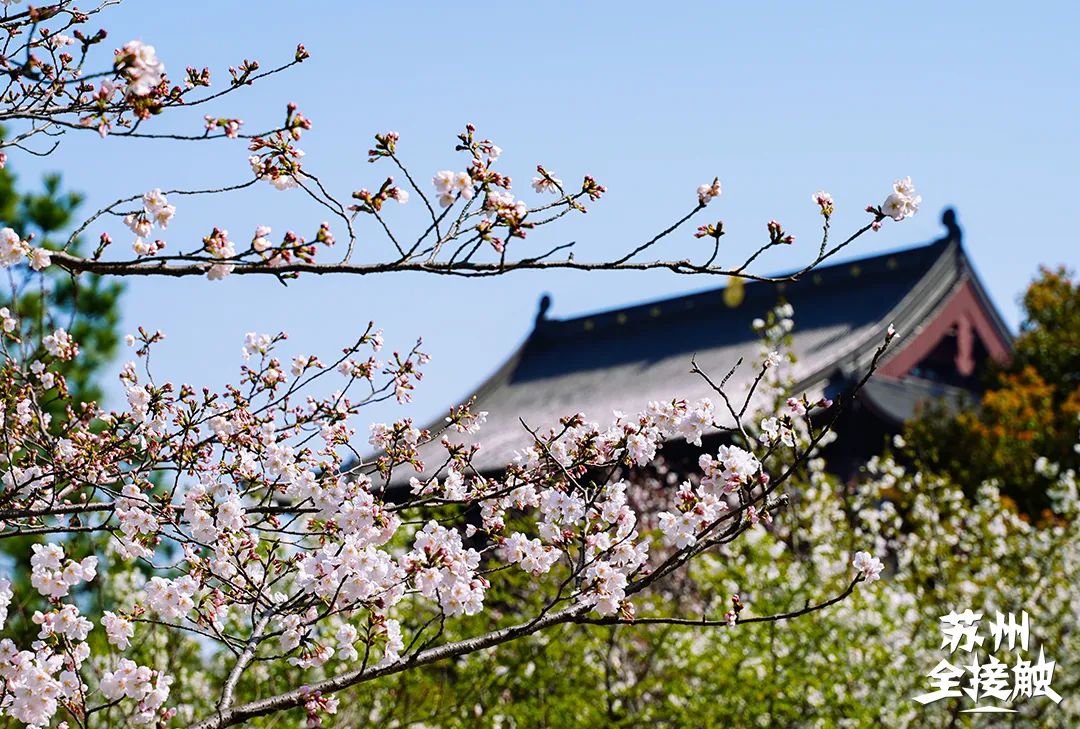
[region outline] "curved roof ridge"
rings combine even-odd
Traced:
[[[959,242],[958,231],[950,229],[944,237],[920,245],[897,248],[861,258],[857,258],[816,266],[794,281],[787,282],[749,281],[745,283],[745,298],[769,296],[775,293],[778,286],[795,286],[825,277],[842,277],[855,264],[871,273],[880,268],[889,267],[893,270],[924,263],[932,257],[927,254],[936,249],[944,250],[951,242]],[[565,318],[538,318],[534,332],[554,334],[591,321],[593,328],[600,328],[619,319],[620,315],[628,320],[643,315],[654,318],[656,309],[670,314],[673,308],[677,312],[693,308],[699,301],[710,304],[722,302],[723,292],[729,287],[721,286],[646,301],[619,307],[613,307]],[[778,278],[790,276],[800,272],[801,268],[772,276]]]
[[[949,231],[944,237],[925,243],[894,248],[869,256],[858,258],[849,258],[814,267],[794,281],[781,283],[798,283],[805,280],[814,274],[832,273],[849,267],[857,262],[862,266],[878,264],[887,261],[891,258],[902,257],[907,260],[918,259],[935,247],[943,247],[953,240],[960,241]],[[711,298],[725,291],[728,286],[714,286],[700,291],[663,297],[620,307],[613,307],[589,313],[578,314],[562,319],[539,319],[538,323],[555,325],[582,322],[587,319],[598,319],[613,315],[686,301],[701,298]],[[754,289],[768,288],[782,282],[758,281],[746,281],[747,293]],[[770,274],[770,278],[786,278],[800,272],[801,267],[781,273]]]

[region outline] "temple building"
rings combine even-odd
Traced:
[[[475,392],[476,410],[489,412],[474,465],[481,473],[496,472],[532,443],[523,423],[545,430],[569,413],[582,412],[590,419],[608,423],[613,411],[638,412],[651,400],[718,398],[704,378],[690,372],[691,357],[718,380],[741,358],[745,361],[725,388],[736,397],[745,392],[755,373],[752,364],[760,356],[761,344],[750,323],[784,300],[794,306],[794,392],[836,399],[860,380],[891,323],[898,333],[875,374],[836,423],[840,436],[829,457],[830,469],[842,474],[881,450],[886,435],[893,433],[926,402],[941,398],[954,403],[977,394],[983,370],[991,360],[1006,361],[1012,350],[1012,336],[975,273],[963,246],[954,211],[943,213],[944,237],[928,244],[814,269],[793,283],[746,282],[739,301],[722,288],[561,320],[545,317],[550,303],[545,296],[530,336]],[[698,450],[673,442],[669,450]]]

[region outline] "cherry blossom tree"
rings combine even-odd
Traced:
[[[386,355],[382,332],[372,324],[334,354],[285,354],[286,335],[247,335],[238,382],[218,391],[155,380],[149,360],[164,334],[145,328],[127,338],[136,355],[119,373],[128,405],[115,410],[73,400],[62,370],[83,355],[80,344],[58,321],[40,329],[2,309],[0,538],[34,537],[32,551],[16,564],[30,579],[0,578],[0,616],[19,609],[39,631],[31,642],[0,639],[0,712],[28,726],[154,725],[233,726],[282,711],[301,710],[313,726],[337,711],[340,690],[497,647],[567,624],[695,624],[703,630],[789,620],[833,606],[882,573],[882,561],[863,549],[832,566],[847,575],[844,585],[797,610],[746,618],[736,601],[724,614],[679,615],[652,608],[651,595],[703,558],[767,523],[789,501],[788,484],[831,434],[831,425],[846,404],[795,396],[775,412],[759,413],[760,394],[781,382],[782,359],[764,351],[748,392],[728,392],[730,374],[714,384],[716,400],[642,403],[641,410],[598,424],[570,411],[556,425],[524,423],[533,445],[495,476],[472,468],[486,416],[468,403],[452,408],[440,427],[418,428],[408,416],[389,423],[364,423],[368,405],[389,400],[406,403],[429,361],[420,344]],[[763,252],[794,240],[779,222],[769,221],[766,240],[743,262],[719,264],[723,222],[703,223],[694,235],[714,243],[702,260],[645,260],[653,245],[675,234],[722,192],[718,178],[688,191],[688,212],[637,246],[607,260],[578,262],[567,244],[528,253],[523,240],[600,200],[606,188],[588,174],[572,187],[540,164],[527,202],[496,167],[502,150],[468,124],[456,139],[460,168],[413,175],[396,132],[376,133],[368,158],[393,174],[347,194],[328,190],[298,145],[314,124],[290,103],[278,127],[249,133],[239,118],[222,110],[242,88],[305,62],[305,47],[270,69],[245,59],[217,90],[208,69],[187,68],[175,85],[153,47],[135,39],[110,48],[96,23],[110,1],[80,12],[68,1],[38,8],[5,1],[2,65],[7,75],[0,117],[12,132],[2,144],[7,153],[63,154],[64,136],[81,132],[198,143],[213,138],[237,139],[251,152],[242,183],[205,189],[135,191],[85,218],[56,246],[0,228],[0,266],[32,275],[204,276],[213,283],[234,275],[385,274],[402,271],[489,277],[527,269],[642,270],[773,280],[750,268]],[[306,195],[330,220],[311,224],[312,238],[259,226],[241,243],[211,221],[201,241],[176,244],[175,253],[161,237],[188,196],[220,195],[255,186]],[[623,470],[648,465],[672,438],[694,442],[715,429],[730,441],[700,461],[700,476],[665,494],[665,503],[642,508]],[[914,215],[920,201],[909,178],[896,181],[882,204],[868,206],[868,222],[837,243],[830,243],[831,195],[811,195],[823,218],[822,240],[795,279],[886,221]],[[529,575],[538,601],[525,611],[489,604],[489,592],[508,574]],[[203,126],[188,133],[158,131],[159,117],[196,106],[208,109]],[[392,227],[381,212],[413,200],[425,221],[409,235]],[[356,259],[360,228],[382,231],[383,249]],[[762,326],[782,334],[788,314],[778,310]],[[892,338],[890,329],[864,377],[869,378]],[[98,241],[89,255],[74,247],[82,235]]]

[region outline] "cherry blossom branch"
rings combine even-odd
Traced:
[[[223,686],[220,698],[217,705],[219,713],[223,710],[227,710],[233,701],[233,694],[243,672],[248,667],[255,656],[261,639],[273,615],[273,611],[269,611],[261,617],[252,632],[245,645],[242,653],[236,660]]]
[[[358,264],[340,263],[294,263],[278,265],[256,264],[237,266],[230,272],[237,275],[332,274],[369,275],[396,272],[414,272],[477,278],[494,276],[525,270],[628,271],[664,270],[683,275],[704,275],[742,278],[747,280],[773,283],[797,281],[816,266],[816,262],[793,274],[782,276],[757,275],[723,267],[698,265],[687,259],[672,261],[656,261],[637,263],[582,262],[570,259],[561,260],[524,259],[498,263],[403,261]],[[51,256],[54,263],[71,272],[118,276],[156,276],[179,277],[204,276],[212,264],[201,258],[197,263],[169,265],[165,260],[95,261],[62,253],[56,253]]]
[[[494,631],[484,635],[449,643],[414,654],[411,658],[390,665],[346,673],[321,681],[313,683],[304,689],[297,689],[227,709],[214,716],[192,725],[190,729],[218,729],[239,724],[254,718],[302,705],[311,692],[332,693],[368,681],[422,666],[465,655],[496,646],[536,633],[551,627],[570,622],[579,614],[587,610],[587,606],[575,606],[550,614],[538,621],[531,621]]]
[[[241,120],[207,115],[201,135],[141,130],[151,119],[170,109],[203,105],[304,62],[309,54],[299,45],[292,59],[264,72],[254,60],[229,69],[232,79],[227,88],[199,96],[196,91],[210,86],[210,71],[187,68],[182,86],[171,86],[154,48],[137,41],[128,42],[113,57],[110,70],[91,72],[84,68],[93,47],[104,41],[105,34],[86,35],[78,28],[108,3],[82,14],[61,3],[7,22],[33,26],[15,49],[10,35],[0,66],[6,64],[12,81],[25,80],[0,109],[0,121],[29,122],[31,127],[17,131],[9,144],[18,148],[38,133],[56,137],[69,130],[93,128],[101,134],[193,141],[224,137],[249,140],[249,164],[255,177],[245,183],[214,189],[144,193],[141,210],[117,211],[117,207],[139,200],[138,194],[121,198],[78,225],[61,252],[32,247],[29,241],[10,240],[0,252],[9,266],[23,256],[35,271],[55,264],[72,274],[181,277],[203,275],[217,281],[231,274],[274,276],[283,282],[302,274],[373,274],[399,271],[477,277],[501,275],[518,270],[665,270],[684,275],[717,275],[769,282],[794,281],[888,218],[900,220],[914,213],[919,201],[908,181],[899,181],[883,206],[867,208],[873,221],[830,249],[827,244],[832,201],[826,192],[813,195],[824,216],[823,238],[817,256],[796,273],[780,277],[761,276],[747,270],[766,250],[795,240],[774,220],[767,225],[769,236],[739,267],[716,265],[723,222],[700,226],[695,236],[714,238],[711,254],[702,262],[691,259],[636,261],[632,260],[672,234],[722,194],[719,180],[698,187],[696,204],[688,213],[624,254],[593,262],[577,262],[572,251],[562,260],[555,256],[575,246],[574,242],[551,246],[538,255],[510,255],[533,230],[555,222],[601,198],[607,189],[588,174],[574,191],[541,164],[531,184],[537,194],[554,194],[554,201],[530,205],[511,192],[511,179],[495,168],[502,150],[468,124],[454,149],[466,154],[466,171],[441,170],[433,175],[430,195],[399,156],[397,133],[376,134],[369,162],[388,158],[422,201],[430,222],[415,240],[393,229],[380,210],[391,201],[405,205],[410,193],[387,178],[374,189],[360,188],[347,197],[333,192],[304,165],[304,153],[296,145],[313,124],[290,102],[281,124],[266,131],[240,134]],[[330,224],[323,221],[311,242],[290,231],[278,245],[269,240],[270,228],[258,226],[249,248],[237,247],[223,226],[214,227],[199,245],[162,256],[166,241],[149,239],[156,226],[165,229],[177,210],[166,198],[170,194],[224,194],[249,187],[261,180],[280,190],[300,188],[318,207],[344,226],[348,244],[340,261],[315,261],[321,249],[335,244]],[[133,258],[112,256],[112,231],[100,230],[99,244],[91,256],[76,255],[72,245],[81,233],[115,215],[134,233]],[[351,261],[358,241],[357,218],[369,214],[391,246],[387,256],[371,250],[362,264]],[[58,27],[37,29],[38,22],[64,20]],[[25,53],[26,61],[16,68],[9,59]],[[78,58],[63,49],[79,45]]]
[[[251,246],[239,252],[217,227],[198,250],[158,256],[159,246],[146,247],[138,237],[134,246],[136,259],[104,259],[101,254],[112,240],[103,233],[103,243],[90,259],[67,251],[48,253],[47,263],[55,264],[74,274],[84,273],[117,276],[223,277],[227,275],[272,275],[282,280],[304,274],[368,275],[395,272],[414,272],[465,277],[489,277],[521,270],[576,270],[580,271],[665,270],[684,275],[716,275],[765,282],[796,281],[870,230],[876,230],[887,215],[881,208],[868,208],[874,218],[837,245],[827,247],[828,220],[819,253],[795,273],[783,276],[763,276],[746,270],[759,255],[773,247],[794,240],[775,221],[769,224],[770,239],[737,268],[714,264],[723,232],[721,223],[698,228],[716,239],[711,256],[700,264],[691,259],[640,261],[630,260],[663,239],[704,208],[710,198],[702,197],[690,213],[626,254],[607,261],[581,262],[571,253],[565,258],[553,258],[559,252],[576,247],[574,242],[557,245],[536,256],[508,258],[507,247],[513,238],[525,238],[525,230],[552,223],[571,211],[584,209],[578,199],[588,195],[598,199],[604,190],[587,176],[582,191],[551,204],[530,208],[497,187],[506,181],[490,168],[494,160],[477,152],[470,177],[463,173],[439,173],[435,178],[445,209],[440,215],[422,195],[432,221],[412,244],[405,243],[379,211],[387,200],[407,200],[407,194],[387,178],[376,194],[363,189],[352,195],[363,203],[347,208],[312,174],[297,167],[292,146],[282,140],[279,150],[260,157],[254,180],[222,188],[164,193],[155,190],[143,196],[145,211],[128,213],[124,222],[141,236],[149,235],[155,218],[165,224],[176,212],[164,196],[225,193],[249,187],[266,176],[276,184],[297,186],[347,226],[348,245],[341,261],[315,261],[319,243],[330,247],[335,243],[328,224],[323,223],[313,244],[290,233],[279,247],[267,240],[269,228],[259,228]],[[350,262],[358,236],[353,222],[361,212],[372,216],[396,254],[382,261]],[[116,208],[139,199],[129,195],[100,210],[77,228],[68,243],[106,214],[117,215]],[[467,200],[445,234],[440,228],[457,200]],[[499,254],[496,261],[475,260],[486,242]],[[529,217],[533,212],[559,206],[559,213],[534,222]],[[394,152],[371,150],[373,155],[390,157],[400,169],[406,169]],[[376,135],[386,150],[396,145],[396,135]],[[459,243],[448,259],[437,256],[451,240]],[[469,206],[484,195],[483,209],[469,213]],[[437,240],[420,251],[422,243],[434,230]],[[472,137],[471,125],[461,139]],[[545,177],[533,184],[542,189]],[[303,181],[311,180],[317,188],[311,188]],[[506,238],[494,234],[504,228]],[[463,227],[471,218],[479,221]],[[255,148],[269,143],[259,140]]]
[[[110,59],[108,68],[92,72],[85,67],[93,49],[107,38],[104,30],[86,34],[81,27],[107,7],[119,2],[110,0],[82,13],[66,1],[0,17],[0,27],[9,31],[0,54],[0,66],[9,78],[0,112],[0,122],[30,123],[29,129],[17,132],[13,141],[0,141],[0,148],[7,146],[23,148],[22,142],[40,134],[59,136],[66,132],[92,130],[103,136],[111,133],[123,137],[193,141],[223,138],[258,138],[289,130],[288,125],[259,133],[240,133],[240,119],[206,117],[205,129],[199,134],[139,130],[149,118],[169,110],[203,105],[300,64],[309,56],[303,46],[298,46],[291,60],[267,70],[260,70],[259,62],[246,60],[236,68],[229,69],[233,81],[224,89],[198,97],[198,90],[210,86],[210,70],[187,68],[183,86],[172,86],[152,47],[133,40],[125,45]],[[21,64],[13,59],[25,57]]]
[[[632,626],[651,625],[668,625],[698,627],[731,627],[735,625],[774,622],[790,620],[819,611],[840,603],[852,594],[859,583],[865,581],[865,577],[861,574],[853,579],[843,591],[828,599],[815,604],[810,604],[809,599],[803,608],[783,613],[764,616],[748,617],[737,616],[732,620],[727,618],[711,619],[705,617],[697,618],[657,617],[636,617],[630,620],[614,616],[601,617],[583,616],[574,619],[573,622],[580,624],[607,625],[628,625]]]

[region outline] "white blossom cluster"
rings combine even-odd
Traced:
[[[475,194],[475,190],[472,179],[467,172],[454,172],[450,170],[443,170],[436,173],[433,178],[433,184],[437,193],[440,206],[449,207],[460,198],[467,201],[472,199]]]
[[[26,261],[33,270],[40,271],[51,265],[51,258],[50,251],[45,248],[33,248],[27,241],[20,238],[16,231],[9,227],[3,227],[0,231],[0,269],[8,268]]]
[[[137,40],[133,40],[125,44],[116,55],[116,65],[128,82],[125,94],[130,97],[143,97],[149,95],[163,80],[165,71],[164,66],[158,58],[154,47]]]
[[[915,214],[922,199],[915,191],[910,176],[896,180],[893,186],[893,190],[888,196],[882,205],[882,211],[889,217],[896,221],[900,221]]]
[[[143,208],[137,212],[129,213],[124,219],[124,224],[137,236],[131,248],[138,255],[152,255],[165,246],[161,240],[151,242],[144,240],[150,236],[156,224],[164,230],[175,215],[176,207],[168,202],[166,196],[156,188],[145,193],[142,198]]]
[[[31,583],[40,595],[49,599],[54,608],[47,612],[35,611],[31,621],[39,627],[38,637],[29,650],[20,650],[10,638],[0,639],[0,676],[6,682],[0,700],[0,715],[6,714],[30,727],[48,727],[62,704],[78,705],[90,690],[79,674],[91,652],[87,641],[94,624],[81,614],[76,602],[61,602],[76,585],[96,579],[98,558],[91,555],[80,560],[66,559],[63,548],[57,544],[33,544]],[[169,695],[170,678],[144,666],[140,667],[128,659],[119,659],[117,671],[107,671],[101,676],[100,689],[107,700],[133,699],[133,720],[138,725],[152,725],[161,715],[160,710]],[[132,632],[127,620],[117,622],[113,614],[107,611],[102,621],[111,643],[125,647]],[[10,581],[4,577],[0,582],[0,612],[5,617],[12,595]]]

